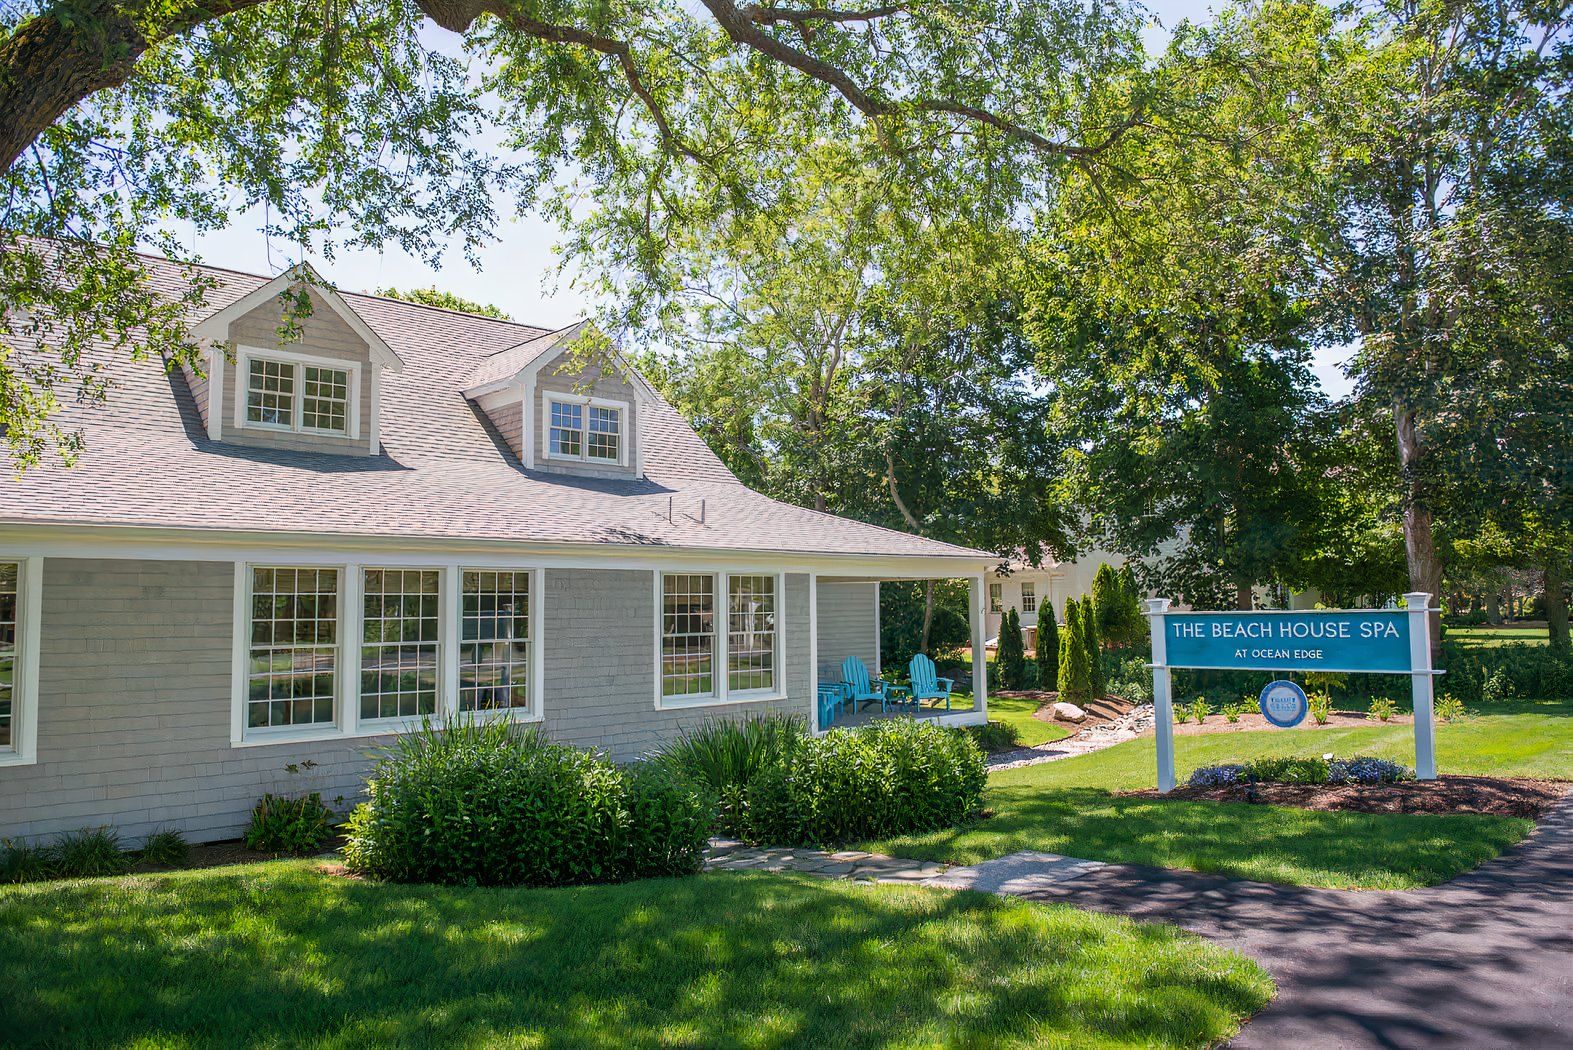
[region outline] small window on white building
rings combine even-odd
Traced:
[[[1002,584],[998,583],[990,583],[988,587],[989,608],[989,612],[997,614],[1002,612]]]
[[[363,570],[363,642],[361,650],[360,718],[364,721],[429,716],[437,713],[439,682],[440,571],[433,569],[399,569],[367,568]]]
[[[530,571],[482,571],[466,570],[463,574],[459,682],[459,710],[466,712],[505,710],[524,711],[531,710],[530,679]]]
[[[1031,582],[1022,582],[1021,587],[1022,612],[1035,613],[1037,609],[1037,601],[1035,591],[1035,584]]]
[[[337,693],[339,570],[329,568],[254,567],[250,575],[250,610],[246,726],[253,730],[334,724]]]
[[[728,634],[727,643],[728,689],[732,692],[750,692],[775,689],[777,623],[776,618],[776,577],[768,575],[740,575],[728,577]]]

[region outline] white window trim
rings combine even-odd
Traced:
[[[786,684],[786,573],[782,571],[742,567],[719,570],[686,570],[675,568],[653,572],[654,616],[654,705],[659,710],[675,710],[784,700],[789,696]],[[714,621],[715,687],[711,694],[674,698],[664,697],[662,674],[663,643],[664,575],[707,575],[712,578],[717,602]],[[729,578],[735,576],[768,576],[775,580],[777,605],[776,612],[775,686],[770,689],[730,691],[728,659]]]
[[[998,615],[1003,613],[1003,584],[997,582],[988,584],[988,613]]]
[[[541,451],[543,459],[608,466],[628,466],[632,405],[628,402],[549,391],[543,394],[543,405],[541,415]],[[554,403],[616,409],[619,413],[618,458],[613,459],[589,456],[589,412],[585,411],[580,431],[582,454],[574,456],[553,453],[551,449],[551,407]]]
[[[251,347],[241,347],[237,350],[234,404],[234,424],[235,428],[331,437],[357,441],[361,438],[360,405],[361,363],[321,357],[280,350],[267,350]],[[285,425],[248,420],[250,363],[255,360],[270,361],[292,365],[294,369],[294,391],[292,403],[291,424]],[[347,372],[348,380],[345,432],[308,427],[303,423],[304,389],[304,370],[307,365]]]
[[[1037,614],[1039,597],[1036,593],[1035,581],[1023,581],[1020,586],[1021,590],[1022,613]],[[1030,596],[1032,607],[1028,608],[1028,600]],[[1029,596],[1028,588],[1032,588]]]
[[[404,559],[363,559],[345,562],[258,557],[235,562],[233,611],[232,700],[231,746],[237,748],[389,736],[420,730],[428,720],[439,728],[456,720],[542,722],[545,716],[544,638],[545,570],[539,566],[519,565],[498,567],[489,564],[412,562]],[[257,729],[247,728],[248,672],[251,630],[251,573],[254,568],[329,568],[339,570],[340,640],[334,723],[302,727],[269,727]],[[367,569],[438,570],[441,614],[438,641],[439,696],[435,716],[360,719],[360,653],[364,635],[363,572]],[[467,571],[529,572],[531,577],[531,708],[478,712],[458,712],[462,572]],[[0,755],[1,765],[10,755]],[[36,630],[23,633],[36,637]]]
[[[19,565],[17,623],[17,646],[13,676],[11,727],[12,744],[0,752],[0,767],[35,765],[37,761],[37,742],[43,563],[42,556],[0,551],[0,561],[15,562]]]

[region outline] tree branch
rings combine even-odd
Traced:
[[[801,24],[814,21],[845,23],[873,21],[905,12],[905,5],[894,5],[851,11],[841,11],[825,8],[787,9],[753,4],[741,9],[741,13],[754,23],[764,25],[783,23]]]

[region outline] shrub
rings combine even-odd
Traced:
[[[1097,620],[1097,615],[1092,597],[1088,596],[1081,601],[1081,617],[1082,635],[1087,653],[1091,694],[1094,699],[1103,697],[1106,692],[1106,683],[1102,659],[1102,643]]]
[[[1329,777],[1329,761],[1323,758],[1260,758],[1245,764],[1241,779],[1258,782],[1301,784],[1326,784]]]
[[[1189,786],[1200,788],[1227,786],[1240,782],[1245,768],[1237,764],[1224,764],[1199,768],[1192,772],[1187,782]]]
[[[131,858],[121,847],[119,837],[112,829],[102,828],[86,829],[64,835],[48,848],[53,876],[61,878],[115,876],[125,874],[131,868]]]
[[[1469,713],[1462,700],[1451,694],[1445,694],[1435,700],[1433,710],[1436,719],[1443,722],[1452,722],[1466,717]]]
[[[1329,722],[1331,713],[1331,697],[1325,692],[1313,692],[1308,697],[1308,711],[1316,725],[1325,725]]]
[[[1259,705],[1257,699],[1246,695],[1239,700],[1231,702],[1223,706],[1223,713],[1228,723],[1238,723],[1241,716],[1257,710]]]
[[[1199,725],[1204,724],[1206,716],[1210,713],[1210,707],[1205,697],[1198,696],[1185,710],[1187,716]]]
[[[154,865],[166,867],[177,867],[184,864],[189,854],[189,846],[178,830],[170,829],[161,829],[148,836],[139,852],[141,861]]]
[[[46,847],[20,845],[4,839],[0,844],[0,884],[40,881],[55,877],[55,867],[52,852]]]
[[[323,802],[319,793],[313,793],[296,797],[265,794],[254,807],[250,823],[245,834],[247,848],[272,853],[307,854],[316,851],[329,837],[333,814]]]
[[[1353,759],[1332,761],[1328,768],[1328,782],[1334,784],[1388,784],[1415,779],[1414,771],[1400,764],[1380,758],[1358,757]]]
[[[1060,698],[1070,703],[1085,704],[1093,698],[1091,670],[1083,629],[1082,614],[1079,604],[1073,599],[1066,602],[1066,631],[1060,642],[1060,664],[1058,678]]]
[[[1008,690],[1022,689],[1025,682],[1025,660],[1023,639],[1019,616],[1016,609],[1012,606],[1004,615],[998,635],[996,665],[1001,687]]]
[[[719,825],[740,833],[745,790],[759,771],[778,760],[780,755],[807,735],[806,723],[799,717],[777,712],[747,719],[708,719],[661,750],[656,760],[705,785],[719,802]]]
[[[1369,719],[1387,722],[1398,714],[1398,705],[1393,699],[1385,697],[1377,697],[1370,701],[1368,712]]]
[[[1447,670],[1446,681],[1450,691],[1466,703],[1498,702],[1510,696],[1543,699],[1573,699],[1573,656],[1557,652],[1548,646],[1513,644],[1484,648],[1466,648],[1449,643],[1445,645],[1440,666]],[[1495,676],[1499,682],[1489,687],[1495,699],[1487,700],[1487,683]]]
[[[429,727],[400,737],[379,762],[368,783],[368,800],[351,815],[344,854],[351,871],[391,881],[471,885],[543,886],[622,881],[642,876],[687,874],[698,870],[716,809],[707,787],[662,761],[624,770],[597,754],[546,741],[537,731],[524,732],[506,723],[460,723],[440,732]]]
[[[1017,746],[1019,742],[1019,734],[1013,725],[991,720],[984,725],[966,727],[966,731],[981,750],[987,753],[1009,750]]]
[[[1058,692],[1059,685],[1060,635],[1052,603],[1046,596],[1040,607],[1035,661],[1037,667],[1039,688],[1045,691]]]
[[[1500,704],[1512,698],[1513,694],[1513,684],[1504,668],[1498,668],[1482,681],[1480,691],[1481,702],[1487,704]]]
[[[826,844],[954,826],[978,810],[987,774],[982,754],[969,735],[910,718],[883,720],[860,730],[835,729],[821,737],[805,740],[757,778],[748,791],[748,837],[756,841],[785,845]]]

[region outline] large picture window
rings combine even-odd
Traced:
[[[360,679],[360,719],[372,720],[429,716],[438,713],[439,676],[440,570],[367,568],[363,570],[363,616]]]
[[[729,692],[771,690],[775,684],[776,650],[776,577],[768,575],[741,575],[728,577],[728,625],[727,658]]]
[[[669,698],[696,698],[715,694],[715,577],[709,574],[667,574],[662,577],[662,659],[661,674],[662,696]]]
[[[0,562],[0,752],[10,752],[16,750],[17,736],[16,728],[19,649],[20,564],[15,562]]]
[[[335,367],[329,364],[273,357],[250,356],[242,353],[244,379],[244,421],[246,426],[353,437],[358,428],[353,409],[358,382],[358,370],[353,367]]]
[[[250,619],[246,724],[250,730],[333,724],[338,681],[337,670],[339,572],[335,569],[260,567],[251,569]]]
[[[468,570],[463,573],[458,709],[462,711],[530,710],[532,701],[530,693],[530,571],[474,571]]]

